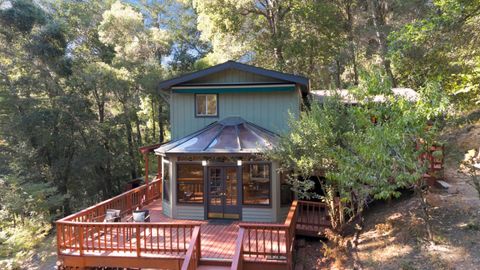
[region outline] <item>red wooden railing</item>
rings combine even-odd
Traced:
[[[147,186],[145,185],[132,190],[66,217],[56,222],[57,234],[57,249],[58,255],[81,256],[89,255],[100,256],[107,254],[114,254],[115,256],[142,257],[150,258],[154,255],[166,255],[172,258],[177,258],[181,262],[189,254],[189,250],[193,249],[193,256],[198,263],[200,255],[200,245],[199,224],[192,223],[188,224],[146,222],[142,223],[132,222],[103,222],[107,209],[117,209],[121,211],[121,216],[125,217],[138,207],[145,205],[161,196],[161,180],[156,179]],[[194,246],[190,246],[193,242]]]
[[[234,256],[232,260],[231,270],[238,270],[243,269],[244,244],[245,230],[243,227],[239,228],[239,232],[237,237],[235,249],[234,254]]]
[[[159,254],[184,256],[187,250],[194,230],[195,224],[153,223],[109,223],[75,222],[64,221],[62,222],[57,222],[57,245],[59,254],[71,255],[100,254],[103,252],[115,252],[116,255],[122,255],[140,257],[146,254]]]
[[[433,145],[419,156],[419,160],[421,164],[427,163],[428,165],[426,173],[423,176],[423,178],[429,186],[434,186],[436,181],[438,177],[443,177],[438,173],[443,171],[444,155],[444,147],[441,145]],[[435,154],[438,150],[440,153],[439,155]],[[416,146],[419,148],[419,145]]]
[[[200,260],[201,255],[200,238],[200,226],[196,226],[194,229],[187,253],[186,252],[185,258],[182,265],[181,270],[196,270]]]
[[[161,179],[156,179],[150,183],[147,191],[147,186],[143,185],[139,187],[123,193],[117,196],[80,211],[64,218],[58,221],[88,222],[99,222],[103,221],[107,209],[117,209],[121,210],[121,216],[123,217],[129,214],[138,207],[140,208],[153,200],[161,197]]]
[[[235,251],[232,263],[231,270],[238,270],[242,268],[246,261],[254,261],[258,263],[276,262],[285,265],[285,269],[289,270],[293,268],[294,245],[296,234],[300,231],[309,235],[319,235],[325,228],[330,226],[328,215],[325,204],[320,202],[294,201],[292,204],[284,224],[263,224],[241,223],[238,237],[237,238]]]
[[[243,237],[237,239],[237,245],[242,245],[236,247],[236,254],[235,254],[231,269],[240,269],[246,260],[261,262],[270,261],[278,261],[286,264],[287,269],[291,269],[292,261],[293,245],[295,237],[295,228],[298,202],[294,200],[284,224],[261,224],[243,223],[239,224],[241,232],[238,237]]]
[[[299,201],[298,209],[298,213],[296,223],[296,234],[299,235],[313,236],[317,236],[324,231],[324,229],[331,227],[330,216],[329,218],[327,207],[324,203],[307,201]]]

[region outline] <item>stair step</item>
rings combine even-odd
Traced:
[[[223,266],[207,265],[200,265],[196,268],[199,270],[228,270],[231,268],[228,266]]]
[[[211,258],[201,258],[200,261],[200,265],[205,266],[215,266],[230,267],[232,263],[233,262],[229,259]]]

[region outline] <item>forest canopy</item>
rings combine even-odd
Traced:
[[[351,88],[362,83],[362,74],[380,69],[393,86],[409,87],[421,91],[433,83],[438,86],[431,95],[449,95],[457,110],[467,110],[480,106],[480,37],[480,1],[476,0],[237,0],[164,0],[114,1],[0,0],[0,205],[0,227],[48,224],[54,219],[121,192],[128,181],[142,175],[142,161],[137,150],[139,146],[167,141],[169,137],[168,98],[156,88],[160,81],[230,60],[234,60],[270,69],[303,75],[310,78],[313,89]],[[7,233],[0,235],[0,243],[12,235]],[[1,256],[15,253],[16,249],[9,249]]]

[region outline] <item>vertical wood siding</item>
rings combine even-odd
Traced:
[[[177,205],[176,208],[176,213],[175,218],[180,219],[205,220],[204,219],[204,209],[203,205]]]
[[[274,222],[276,221],[274,217],[273,209],[271,208],[252,207],[250,208],[243,206],[242,211],[242,221],[249,222]]]
[[[211,123],[230,116],[240,116],[246,120],[277,133],[282,134],[288,131],[288,126],[289,112],[297,116],[300,109],[299,100],[299,96],[297,92],[293,91],[291,92],[251,93],[220,93],[218,105],[218,117],[211,117],[203,118],[195,117],[194,107],[194,94],[172,94],[170,116],[172,131],[172,139],[177,139],[194,132],[206,126]]]
[[[238,70],[230,69],[207,76],[193,80],[186,84],[191,84],[214,83],[249,83],[254,82],[281,83],[286,81],[284,81],[251,73]]]

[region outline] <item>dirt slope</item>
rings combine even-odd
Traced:
[[[407,270],[422,269],[480,269],[480,201],[478,192],[468,183],[469,177],[460,171],[460,163],[465,152],[473,148],[480,149],[480,123],[447,133],[444,138],[447,142],[444,178],[451,186],[448,190],[432,189],[428,197],[428,201],[431,206],[432,223],[434,232],[435,245],[430,245],[425,239],[424,221],[418,198],[411,194],[389,203],[378,203],[369,208],[365,215],[365,224],[358,240],[357,253],[337,252],[317,240],[307,240],[306,247],[300,253],[297,269],[354,269],[354,260],[362,269],[403,269]],[[321,255],[325,253],[337,259],[329,259]]]

